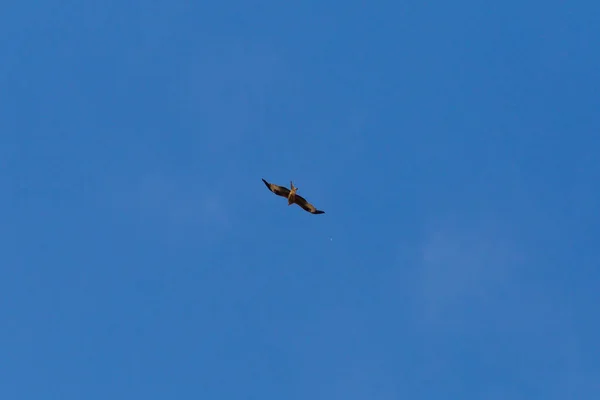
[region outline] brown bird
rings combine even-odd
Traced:
[[[294,203],[298,205],[306,211],[315,214],[322,214],[326,212],[318,210],[304,198],[296,193],[298,188],[294,186],[291,180],[290,183],[291,190],[285,187],[274,184],[268,182],[264,179],[261,180],[263,181],[270,191],[279,196],[286,197],[288,200],[288,206]]]

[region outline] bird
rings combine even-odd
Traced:
[[[261,179],[270,191],[279,196],[286,197],[288,200],[288,206],[295,203],[296,204],[306,211],[313,214],[324,214],[325,212],[321,210],[316,209],[316,207],[310,203],[304,198],[297,194],[298,187],[294,186],[292,181],[290,181],[290,187],[291,189],[268,182],[264,179]]]

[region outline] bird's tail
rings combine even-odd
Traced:
[[[314,214],[324,214],[325,212],[321,210],[315,210]]]
[[[270,189],[270,185],[269,184],[266,180],[261,178],[262,180],[269,189]]]

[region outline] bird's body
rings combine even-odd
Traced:
[[[325,212],[317,209],[305,199],[301,196],[296,193],[298,188],[294,186],[292,182],[290,182],[291,189],[281,186],[267,182],[264,178],[262,180],[269,190],[275,194],[282,197],[286,197],[288,201],[288,206],[292,204],[297,204],[306,211],[315,214],[322,214]]]
[[[294,204],[296,195],[296,192],[298,188],[294,186],[292,181],[290,181],[290,185],[291,189],[289,194],[288,195],[288,206]]]

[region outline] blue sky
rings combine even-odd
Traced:
[[[192,2],[188,1],[12,2],[0,14],[0,205],[3,211],[0,232],[0,393],[4,399],[529,399],[600,399],[599,294],[600,110],[600,5],[594,1],[416,2],[348,2]],[[311,215],[268,192],[260,178],[286,185],[293,180],[302,195],[327,214]]]

